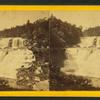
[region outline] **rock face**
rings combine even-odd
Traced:
[[[100,37],[82,37],[81,39],[81,43],[76,46],[71,48],[67,48],[66,50],[68,58],[68,59],[64,61],[64,66],[61,70],[65,73],[68,73],[78,75],[90,77],[93,77],[100,78]]]
[[[19,68],[23,65],[27,67],[27,64],[33,62],[31,61],[35,60],[35,58],[32,52],[33,51],[28,50],[24,45],[23,43],[24,41],[25,40],[19,37],[17,38],[1,38],[0,41],[0,77],[4,77],[11,78],[15,79],[16,77],[16,73],[17,71],[15,70]]]

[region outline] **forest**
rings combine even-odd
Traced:
[[[97,27],[91,27],[83,31],[83,35],[86,36],[100,36],[100,26],[95,26]]]

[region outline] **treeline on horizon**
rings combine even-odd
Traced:
[[[74,34],[72,35],[78,35],[76,34],[81,35],[82,34],[81,31],[81,27],[76,27],[75,23],[74,25],[73,25],[67,22],[64,22],[59,19],[58,19],[52,15],[51,17],[47,19],[48,18],[39,19],[32,23],[28,20],[26,23],[27,24],[19,25],[15,26],[17,27],[13,27],[6,29],[0,31],[0,37],[21,37],[25,38],[35,30],[37,29],[37,25],[40,24],[41,24],[40,27],[40,28],[45,26],[42,26],[42,24],[46,25],[45,28],[48,29],[48,32],[51,32],[49,31],[50,29],[50,28],[51,24],[49,24],[52,19],[54,18],[56,25],[56,27],[58,27],[57,24],[59,24],[60,30],[61,31],[63,31],[63,33],[58,33],[61,34],[65,33],[70,35]],[[49,28],[49,29],[47,28],[48,26]],[[78,33],[74,33],[77,32],[78,31]],[[49,23],[46,23],[47,22]]]
[[[91,27],[83,31],[83,35],[86,36],[100,36],[100,26],[94,26],[96,27]]]
[[[27,38],[28,34],[29,36],[31,32],[32,33],[35,29],[36,31],[36,24],[41,21],[41,24],[43,20],[45,22],[49,21],[49,22],[48,23],[44,23],[47,25],[45,27],[49,26],[47,27],[49,27],[48,32],[51,32],[49,31],[50,29],[49,24],[50,20],[51,20],[51,18],[45,19],[44,17],[43,19],[39,19],[32,23],[30,23],[29,19],[26,24],[20,25],[18,27],[18,25],[15,27],[13,27],[6,29],[0,31],[0,37],[18,37]],[[57,20],[58,24],[60,22],[62,23],[60,27],[62,27],[61,30],[62,31],[66,34],[69,35],[67,34],[72,35],[70,34],[77,35],[78,34],[78,35],[83,36],[99,36],[100,34],[100,26],[91,27],[87,29],[86,28],[83,32],[82,30],[82,26],[78,27],[74,24],[74,25],[71,24],[65,21],[66,22],[61,21],[61,20],[56,18],[57,17],[52,16],[50,16],[55,18],[55,23]],[[75,34],[76,30],[80,31],[80,33],[80,34],[76,33]],[[60,34],[62,34],[61,32]]]

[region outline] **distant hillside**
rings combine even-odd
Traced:
[[[3,29],[5,30],[0,31],[0,37],[26,37],[28,35],[30,35],[28,34],[32,32],[34,28],[34,24],[33,24],[28,21],[27,23],[21,26],[12,27],[8,29]]]
[[[100,36],[100,26],[95,26],[97,27],[89,28],[83,32],[83,35],[86,36]]]

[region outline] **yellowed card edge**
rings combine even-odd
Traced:
[[[84,97],[100,97],[100,91],[0,91],[0,96],[57,96],[57,97],[59,96],[60,97],[62,96],[67,97],[65,96],[70,97],[79,97],[77,96]],[[99,6],[89,5],[90,6],[86,5],[85,6],[83,5],[73,5],[75,6],[71,5],[59,5],[61,6],[55,5],[57,6],[52,5],[48,6],[49,5],[40,5],[42,6],[38,5],[0,5],[0,10],[3,11],[14,10],[12,11],[19,10],[17,11],[22,10],[28,11],[31,10],[83,10],[81,11],[86,10],[100,10],[100,6],[98,5]]]

